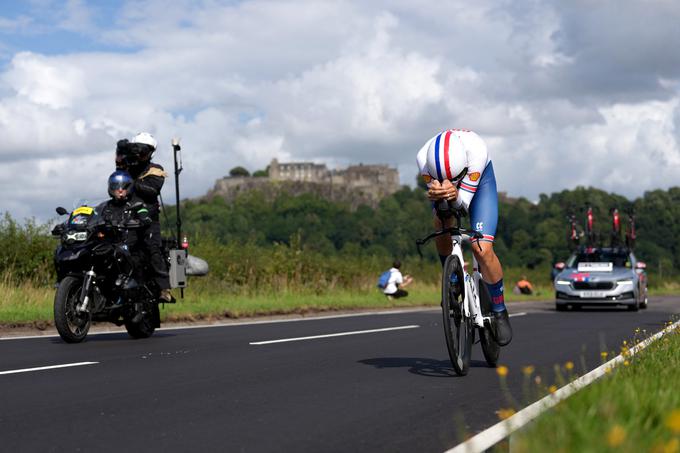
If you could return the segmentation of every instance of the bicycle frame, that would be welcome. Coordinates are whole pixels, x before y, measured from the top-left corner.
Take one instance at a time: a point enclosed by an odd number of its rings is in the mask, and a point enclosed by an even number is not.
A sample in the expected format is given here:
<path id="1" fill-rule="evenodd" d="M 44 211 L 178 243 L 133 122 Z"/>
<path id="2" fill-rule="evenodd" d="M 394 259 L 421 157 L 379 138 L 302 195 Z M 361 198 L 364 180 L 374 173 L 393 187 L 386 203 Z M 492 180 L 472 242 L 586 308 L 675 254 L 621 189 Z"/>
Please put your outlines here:
<path id="1" fill-rule="evenodd" d="M 463 276 L 465 285 L 464 312 L 465 316 L 472 319 L 474 324 L 478 327 L 484 327 L 484 320 L 490 321 L 489 317 L 484 317 L 481 309 L 479 295 L 479 283 L 481 279 L 481 275 L 478 269 L 478 264 L 476 259 L 473 254 L 472 260 L 473 264 L 473 271 L 471 276 L 467 271 L 466 267 L 463 264 Z M 468 235 L 462 234 L 458 235 L 452 235 L 453 244 L 452 255 L 458 256 L 461 264 L 465 263 L 462 248 L 462 244 L 466 239 L 470 239 Z"/>
<path id="2" fill-rule="evenodd" d="M 420 246 L 423 245 L 433 238 L 447 234 L 451 235 L 453 243 L 451 254 L 458 257 L 463 268 L 463 275 L 465 288 L 464 307 L 464 315 L 469 318 L 473 319 L 474 324 L 478 327 L 484 328 L 484 320 L 490 321 L 490 317 L 483 317 L 479 297 L 479 284 L 481 276 L 476 258 L 473 256 L 473 272 L 471 276 L 464 265 L 465 261 L 463 256 L 462 243 L 466 240 L 471 241 L 475 239 L 480 239 L 484 236 L 477 231 L 460 228 L 460 215 L 454 215 L 458 225 L 437 231 L 416 242 L 418 253 L 422 257 Z"/>

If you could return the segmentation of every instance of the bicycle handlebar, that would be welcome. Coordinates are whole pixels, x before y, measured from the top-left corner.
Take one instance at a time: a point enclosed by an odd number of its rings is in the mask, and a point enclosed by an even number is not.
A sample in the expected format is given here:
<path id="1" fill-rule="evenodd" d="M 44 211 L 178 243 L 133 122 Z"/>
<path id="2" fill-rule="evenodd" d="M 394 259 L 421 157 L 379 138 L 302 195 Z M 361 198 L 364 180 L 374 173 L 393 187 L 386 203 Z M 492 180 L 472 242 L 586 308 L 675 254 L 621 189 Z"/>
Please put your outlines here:
<path id="1" fill-rule="evenodd" d="M 434 238 L 446 234 L 454 235 L 459 236 L 463 236 L 467 235 L 472 239 L 483 239 L 483 234 L 477 231 L 461 228 L 458 226 L 452 226 L 435 232 L 428 235 L 424 238 L 416 240 L 416 244 L 419 255 L 421 259 L 423 257 L 421 249 L 421 246 L 425 244 Z"/>

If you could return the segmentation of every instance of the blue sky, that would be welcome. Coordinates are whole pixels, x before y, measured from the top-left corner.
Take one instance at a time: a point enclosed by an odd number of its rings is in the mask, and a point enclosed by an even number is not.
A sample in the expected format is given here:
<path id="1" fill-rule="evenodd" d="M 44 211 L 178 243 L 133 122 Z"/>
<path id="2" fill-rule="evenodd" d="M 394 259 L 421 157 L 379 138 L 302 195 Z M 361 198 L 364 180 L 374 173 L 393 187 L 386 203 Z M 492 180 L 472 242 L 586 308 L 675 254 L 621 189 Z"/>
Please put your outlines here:
<path id="1" fill-rule="evenodd" d="M 385 163 L 399 168 L 404 183 L 414 182 L 416 152 L 424 142 L 444 128 L 474 129 L 487 143 L 501 191 L 535 200 L 539 195 L 581 185 L 594 186 L 633 198 L 648 190 L 676 185 L 680 171 L 680 53 L 675 50 L 680 40 L 680 3 L 663 0 L 630 1 L 540 0 L 518 3 L 503 0 L 441 1 L 377 0 L 373 1 L 247 0 L 239 2 L 214 0 L 136 1 L 34 0 L 0 5 L 0 188 L 6 195 L 0 202 L 0 209 L 19 217 L 49 218 L 56 204 L 68 205 L 74 199 L 103 197 L 116 141 L 144 130 L 155 134 L 160 144 L 156 159 L 170 167 L 170 139 L 181 136 L 186 151 L 183 193 L 187 197 L 201 196 L 235 165 L 262 170 L 274 157 L 281 161 L 312 160 L 334 167 L 357 163 Z"/>

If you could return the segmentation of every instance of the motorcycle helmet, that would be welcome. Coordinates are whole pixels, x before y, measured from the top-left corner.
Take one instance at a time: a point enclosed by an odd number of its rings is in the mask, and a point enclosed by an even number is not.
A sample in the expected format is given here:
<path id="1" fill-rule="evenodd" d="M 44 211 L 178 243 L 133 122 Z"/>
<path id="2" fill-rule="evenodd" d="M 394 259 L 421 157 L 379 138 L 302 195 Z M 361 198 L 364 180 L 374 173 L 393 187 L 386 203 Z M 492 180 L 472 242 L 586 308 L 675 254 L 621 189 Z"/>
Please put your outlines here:
<path id="1" fill-rule="evenodd" d="M 427 151 L 427 167 L 430 175 L 441 182 L 447 179 L 455 183 L 461 180 L 467 172 L 468 163 L 466 150 L 459 136 L 453 130 L 448 130 L 439 134 L 431 141 Z"/>
<path id="2" fill-rule="evenodd" d="M 116 199 L 116 191 L 122 189 L 126 190 L 126 193 L 124 199 L 128 199 L 132 195 L 133 189 L 133 180 L 131 176 L 125 171 L 121 170 L 117 170 L 109 176 L 108 181 L 108 193 L 110 197 Z"/>
<path id="3" fill-rule="evenodd" d="M 148 161 L 157 147 L 157 141 L 152 135 L 146 132 L 140 132 L 130 142 L 129 146 L 130 154 L 136 157 L 141 161 Z"/>

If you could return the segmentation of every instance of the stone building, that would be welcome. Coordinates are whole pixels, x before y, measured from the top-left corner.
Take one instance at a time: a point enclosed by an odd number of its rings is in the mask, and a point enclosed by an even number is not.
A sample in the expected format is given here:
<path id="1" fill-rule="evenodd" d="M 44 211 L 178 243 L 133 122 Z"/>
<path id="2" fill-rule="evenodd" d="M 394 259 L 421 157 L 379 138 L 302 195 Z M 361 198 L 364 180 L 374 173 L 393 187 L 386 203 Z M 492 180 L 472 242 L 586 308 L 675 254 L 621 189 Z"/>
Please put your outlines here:
<path id="1" fill-rule="evenodd" d="M 252 190 L 262 190 L 271 196 L 283 191 L 296 195 L 304 193 L 312 193 L 336 201 L 346 202 L 355 208 L 362 204 L 376 206 L 381 199 L 400 190 L 399 174 L 397 170 L 386 165 L 352 165 L 345 169 L 329 170 L 326 165 L 307 162 L 280 163 L 274 158 L 269 165 L 268 177 L 225 177 L 217 181 L 213 189 L 208 193 L 206 197 L 220 196 L 231 201 L 240 194 Z"/>

